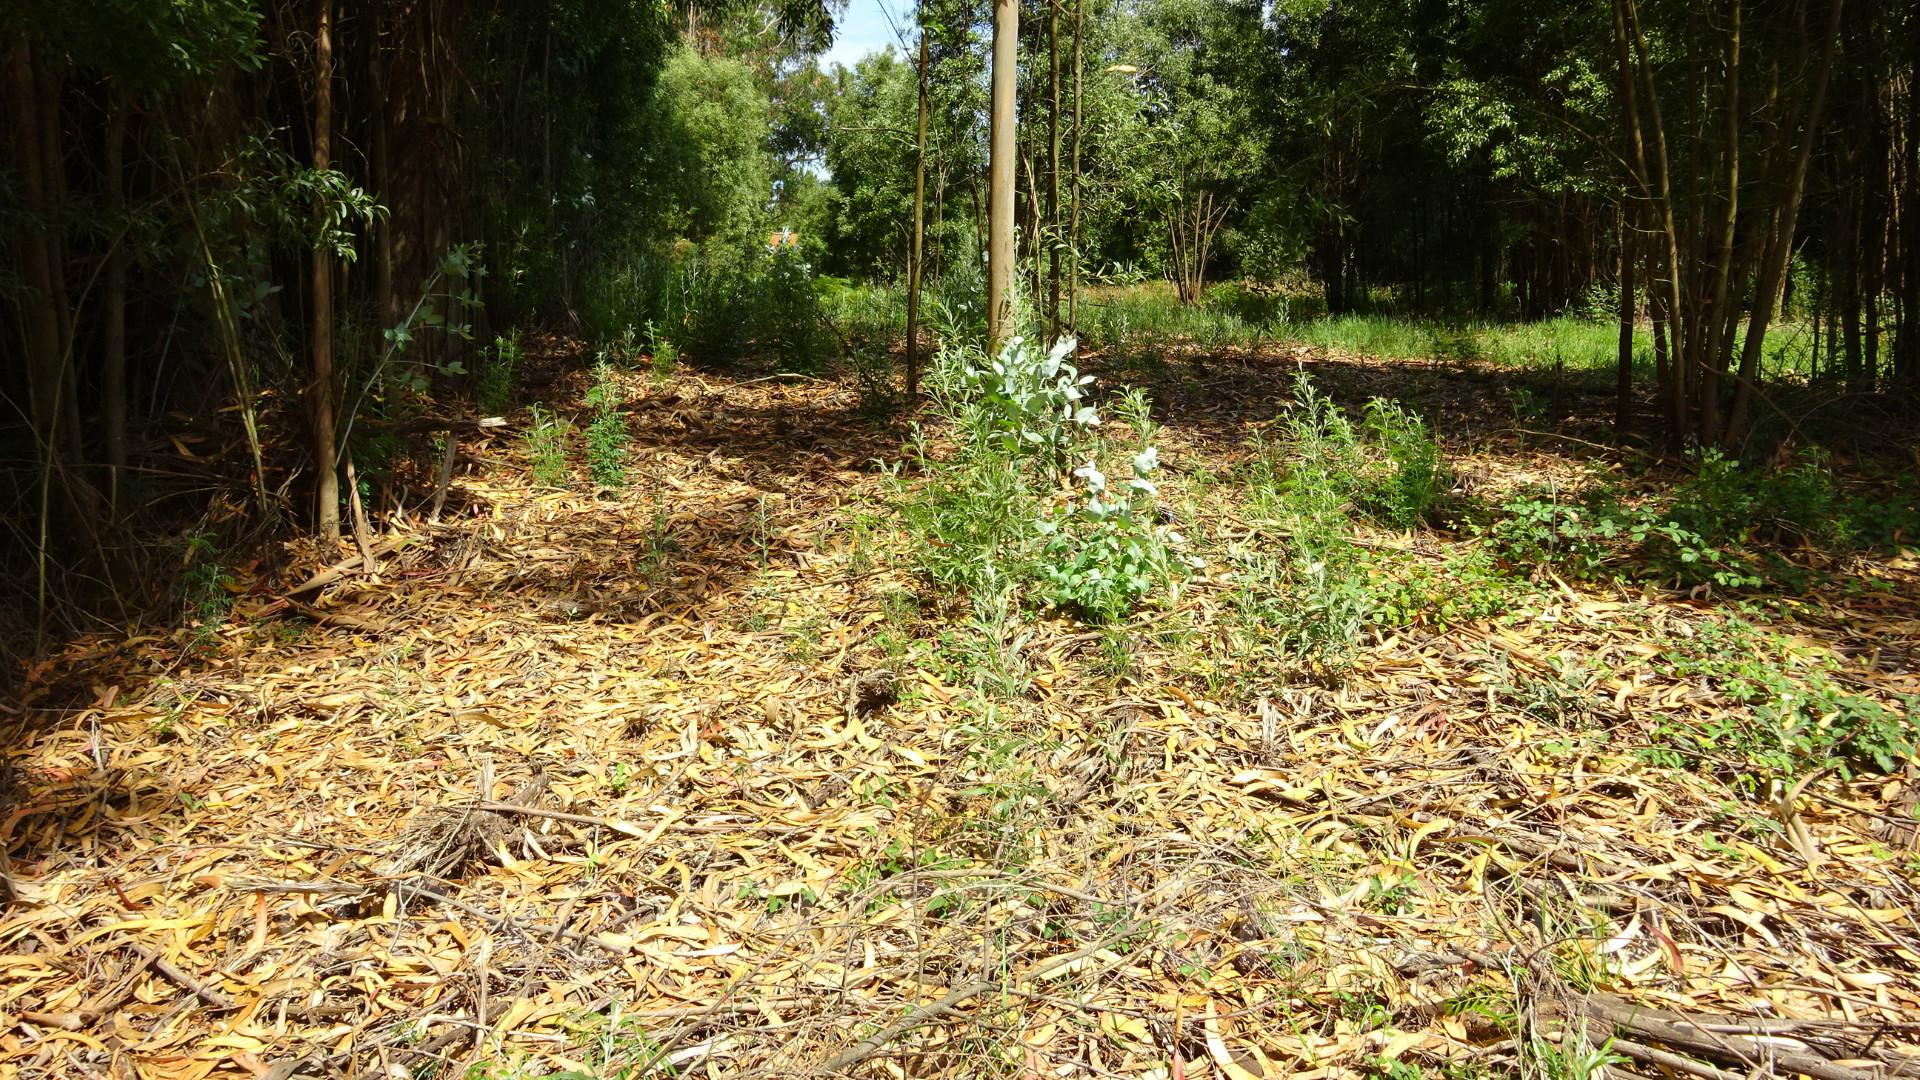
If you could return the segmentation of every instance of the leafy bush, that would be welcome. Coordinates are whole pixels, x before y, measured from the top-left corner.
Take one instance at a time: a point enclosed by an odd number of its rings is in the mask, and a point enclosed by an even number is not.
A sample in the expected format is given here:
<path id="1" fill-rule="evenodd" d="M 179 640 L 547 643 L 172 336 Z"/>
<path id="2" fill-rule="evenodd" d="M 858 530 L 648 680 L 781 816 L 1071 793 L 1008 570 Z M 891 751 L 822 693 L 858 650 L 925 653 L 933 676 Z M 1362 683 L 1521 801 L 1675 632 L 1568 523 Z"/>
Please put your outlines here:
<path id="1" fill-rule="evenodd" d="M 649 355 L 649 367 L 656 387 L 664 387 L 672 376 L 678 363 L 678 350 L 671 338 L 659 332 L 654 323 L 648 322 L 646 331 Z"/>
<path id="2" fill-rule="evenodd" d="M 1695 473 L 1659 499 L 1627 506 L 1608 484 L 1595 484 L 1568 500 L 1551 491 L 1525 492 L 1503 503 L 1484 533 L 1502 558 L 1527 566 L 1556 565 L 1578 576 L 1632 575 L 1644 571 L 1688 585 L 1715 584 L 1725 587 L 1753 587 L 1770 582 L 1794 584 L 1805 572 L 1764 549 L 1767 543 L 1803 542 L 1830 552 L 1897 544 L 1920 528 L 1920 511 L 1899 500 L 1877 501 L 1842 493 L 1821 456 L 1810 451 L 1788 466 L 1770 473 L 1746 468 L 1715 450 L 1700 453 Z"/>
<path id="3" fill-rule="evenodd" d="M 1393 560 L 1393 573 L 1383 573 L 1372 617 L 1376 624 L 1395 627 L 1418 627 L 1437 630 L 1495 617 L 1514 610 L 1527 595 L 1514 580 L 1501 573 L 1492 555 L 1481 545 L 1454 550 L 1439 567 L 1402 559 Z"/>
<path id="4" fill-rule="evenodd" d="M 587 403 L 595 412 L 586 432 L 589 474 L 593 482 L 600 487 L 615 488 L 624 486 L 626 479 L 627 431 L 623 395 L 610 366 L 604 360 L 596 366 L 596 381 L 586 396 Z"/>
<path id="5" fill-rule="evenodd" d="M 1286 544 L 1281 555 L 1264 547 L 1241 553 L 1236 561 L 1236 608 L 1252 634 L 1267 637 L 1295 663 L 1330 674 L 1344 666 L 1358 646 L 1374 608 L 1372 583 L 1360 549 L 1351 541 L 1352 515 L 1367 463 L 1359 435 L 1343 410 L 1321 395 L 1309 377 L 1301 373 L 1295 380 L 1295 399 L 1283 416 L 1281 440 L 1257 457 L 1250 479 L 1250 500 L 1257 523 L 1276 531 Z"/>
<path id="6" fill-rule="evenodd" d="M 1567 502 L 1551 491 L 1522 494 L 1503 503 L 1485 534 L 1494 552 L 1510 562 L 1528 567 L 1558 566 L 1578 577 L 1590 578 L 1624 573 L 1637 566 L 1653 569 L 1661 578 L 1671 577 L 1686 585 L 1714 584 L 1730 588 L 1758 585 L 1762 580 L 1746 562 L 1707 542 L 1700 534 L 1670 519 L 1655 506 L 1628 506 L 1620 503 L 1610 488 L 1602 485 L 1588 491 L 1579 501 Z"/>
<path id="7" fill-rule="evenodd" d="M 1385 455 L 1385 470 L 1376 470 L 1369 479 L 1364 499 L 1369 513 L 1384 524 L 1407 530 L 1424 521 L 1451 485 L 1438 445 L 1432 438 L 1424 421 L 1396 402 L 1375 398 L 1367 404 L 1364 430 Z"/>
<path id="8" fill-rule="evenodd" d="M 475 401 L 484 414 L 491 415 L 503 412 L 509 404 L 516 374 L 524 356 L 518 329 L 508 335 L 496 337 L 492 347 L 483 351 L 475 375 Z"/>
<path id="9" fill-rule="evenodd" d="M 918 455 L 927 468 L 927 478 L 915 489 L 896 473 L 894 483 L 905 525 L 913 538 L 918 567 L 927 578 L 950 591 L 966 593 L 982 589 L 1003 579 L 1020 579 L 1030 575 L 1028 550 L 1036 530 L 1038 503 L 1016 463 L 994 455 L 964 454 L 952 462 L 933 463 L 922 448 Z"/>
<path id="10" fill-rule="evenodd" d="M 1158 488 L 1151 478 L 1160 466 L 1147 399 L 1135 389 L 1125 396 L 1119 410 L 1135 429 L 1140 450 L 1130 458 L 1131 479 L 1114 491 L 1093 455 L 1073 473 L 1086 492 L 1039 525 L 1046 538 L 1042 561 L 1046 599 L 1056 606 L 1079 612 L 1097 622 L 1112 622 L 1125 616 L 1144 598 L 1173 581 L 1176 568 L 1168 546 L 1183 542 L 1179 535 L 1161 527 L 1156 520 Z"/>
<path id="11" fill-rule="evenodd" d="M 1844 774 L 1864 766 L 1891 773 L 1916 756 L 1920 698 L 1906 697 L 1893 706 L 1846 690 L 1839 661 L 1824 651 L 1808 649 L 1783 636 L 1766 632 L 1737 617 L 1703 624 L 1693 637 L 1671 639 L 1664 655 L 1669 674 L 1683 680 L 1704 680 L 1743 708 L 1719 710 L 1703 723 L 1662 725 L 1662 740 L 1684 751 L 1743 761 L 1777 776 L 1788 776 L 1837 765 Z"/>
<path id="12" fill-rule="evenodd" d="M 1014 337 L 1001 350 L 997 356 L 978 364 L 968 364 L 963 371 L 964 386 L 974 399 L 977 418 L 985 423 L 981 433 L 994 440 L 1003 452 L 1014 455 L 1031 453 L 1056 456 L 1064 452 L 1079 434 L 1099 423 L 1097 411 L 1085 402 L 1084 387 L 1092 383 L 1092 376 L 1082 376 L 1066 359 L 1076 346 L 1073 338 L 1062 338 L 1043 354 L 1022 338 Z"/>
<path id="13" fill-rule="evenodd" d="M 1132 393 L 1121 407 L 1135 436 L 1126 446 L 1110 445 L 1093 436 L 1101 418 L 1086 398 L 1090 380 L 1068 363 L 1074 342 L 1065 339 L 1043 353 L 1016 337 L 991 358 L 949 338 L 931 375 L 935 404 L 949 416 L 958 449 L 949 460 L 935 461 L 922 442 L 916 455 L 929 475 L 916 491 L 899 482 L 902 510 L 923 574 L 940 585 L 980 596 L 1030 584 L 1034 598 L 1098 622 L 1120 619 L 1153 593 L 1170 586 L 1178 564 L 1166 552 L 1179 538 L 1159 523 L 1156 483 L 1149 478 L 1160 465 L 1145 395 Z M 1122 453 L 1129 458 L 1133 476 L 1118 493 L 1109 488 L 1102 461 Z M 1055 489 L 1064 461 L 1074 458 L 1084 463 L 1072 472 L 1070 492 Z"/>
<path id="14" fill-rule="evenodd" d="M 197 531 L 188 536 L 184 545 L 183 568 L 175 586 L 182 609 L 197 625 L 197 637 L 202 640 L 208 639 L 226 619 L 233 602 L 233 575 L 220 563 L 218 545 L 209 533 Z"/>
<path id="15" fill-rule="evenodd" d="M 534 484 L 550 487 L 563 486 L 566 480 L 567 468 L 565 453 L 565 423 L 548 414 L 538 404 L 530 408 L 530 422 L 522 437 L 523 445 L 530 463 L 530 478 Z"/>

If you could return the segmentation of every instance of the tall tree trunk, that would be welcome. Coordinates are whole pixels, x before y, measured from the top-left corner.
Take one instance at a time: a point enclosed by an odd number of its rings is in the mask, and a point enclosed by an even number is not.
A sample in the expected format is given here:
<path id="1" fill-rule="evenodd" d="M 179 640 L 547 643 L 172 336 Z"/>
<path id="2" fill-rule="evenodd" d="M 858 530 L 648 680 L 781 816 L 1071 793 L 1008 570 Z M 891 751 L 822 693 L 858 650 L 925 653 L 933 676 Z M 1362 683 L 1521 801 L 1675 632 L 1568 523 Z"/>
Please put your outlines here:
<path id="1" fill-rule="evenodd" d="M 60 270 L 50 232 L 56 213 L 47 172 L 56 165 L 45 157 L 47 142 L 41 129 L 46 120 L 41 100 L 41 85 L 32 51 L 24 34 L 15 38 L 8 60 L 8 80 L 15 168 L 22 211 L 14 242 L 20 286 L 19 308 L 26 353 L 27 404 L 23 412 L 33 437 L 43 481 L 50 486 L 61 482 L 61 445 L 58 431 L 66 363 L 56 281 Z"/>
<path id="2" fill-rule="evenodd" d="M 1061 70 L 1059 46 L 1059 0 L 1049 0 L 1048 49 L 1050 96 L 1048 119 L 1048 183 L 1045 238 L 1048 259 L 1047 292 L 1047 317 L 1050 340 L 1060 336 L 1061 267 L 1060 248 L 1060 176 L 1061 136 L 1059 123 L 1061 103 Z"/>
<path id="3" fill-rule="evenodd" d="M 1014 266 L 1014 195 L 1016 162 L 1015 129 L 1015 102 L 1018 20 L 1018 0 L 995 0 L 991 85 L 988 256 L 988 335 L 990 348 L 995 349 L 1013 333 L 1011 285 Z"/>
<path id="4" fill-rule="evenodd" d="M 1865 366 L 1862 376 L 1864 388 L 1872 389 L 1880 378 L 1881 330 L 1878 303 L 1885 288 L 1884 275 L 1889 212 L 1888 199 L 1890 157 L 1888 147 L 1888 128 L 1881 98 L 1881 85 L 1878 79 L 1869 74 L 1864 91 L 1871 110 L 1870 133 L 1863 179 L 1865 183 L 1865 200 L 1862 289 L 1864 328 L 1863 338 Z"/>
<path id="5" fill-rule="evenodd" d="M 909 269 L 907 315 L 906 392 L 909 405 L 917 400 L 920 366 L 919 309 L 924 257 L 924 225 L 929 47 L 926 28 L 922 25 L 918 54 L 916 150 L 915 157 L 913 219 Z"/>
<path id="6" fill-rule="evenodd" d="M 392 221 L 391 161 L 389 143 L 389 125 L 384 37 L 386 0 L 371 0 L 372 16 L 369 75 L 369 135 L 368 158 L 369 182 L 376 196 L 388 205 L 390 213 L 380 215 L 374 223 L 374 288 L 376 316 L 383 330 L 395 326 L 398 315 L 394 276 L 394 239 Z"/>
<path id="7" fill-rule="evenodd" d="M 316 531 L 323 542 L 337 542 L 340 536 L 338 463 L 336 426 L 333 288 L 334 256 L 329 245 L 317 242 L 311 254 L 309 336 L 312 381 L 308 393 L 316 477 Z M 311 144 L 313 169 L 322 171 L 330 169 L 333 114 L 332 77 L 332 0 L 318 0 L 318 15 L 313 48 L 314 87 Z M 313 211 L 317 218 L 323 216 L 326 208 L 317 199 Z"/>
<path id="8" fill-rule="evenodd" d="M 1724 441 L 1731 446 L 1744 439 L 1749 421 L 1764 342 L 1772 312 L 1771 298 L 1778 293 L 1790 259 L 1807 173 L 1824 113 L 1834 55 L 1838 41 L 1843 0 L 1832 1 L 1813 92 L 1800 131 L 1800 143 L 1774 226 L 1763 252 L 1755 298 L 1767 298 L 1753 305 L 1740 360 L 1740 377 Z"/>
<path id="9" fill-rule="evenodd" d="M 1706 314 L 1706 334 L 1702 352 L 1702 384 L 1700 394 L 1702 440 L 1711 442 L 1718 438 L 1721 420 L 1721 378 L 1728 365 L 1723 357 L 1723 335 L 1732 324 L 1727 313 L 1739 200 L 1740 147 L 1739 138 L 1741 28 L 1742 0 L 1733 0 L 1730 6 L 1723 108 L 1723 142 L 1721 151 L 1726 172 L 1723 214 L 1719 234 L 1715 242 L 1711 299 Z"/>
<path id="10" fill-rule="evenodd" d="M 1904 88 L 1906 111 L 1902 131 L 1900 160 L 1902 164 L 1903 180 L 1899 202 L 1900 272 L 1900 318 L 1895 345 L 1895 373 L 1900 381 L 1920 387 L 1920 84 L 1920 63 L 1911 68 Z M 1920 48 L 1915 48 L 1916 60 L 1920 60 Z"/>
<path id="11" fill-rule="evenodd" d="M 1619 218 L 1619 269 L 1618 342 L 1615 420 L 1616 438 L 1624 441 L 1632 428 L 1635 311 L 1635 264 L 1634 241 L 1635 233 L 1629 217 L 1629 208 L 1623 205 Z"/>
<path id="12" fill-rule="evenodd" d="M 115 234 L 104 267 L 102 347 L 103 352 L 102 393 L 104 440 L 108 477 L 109 505 L 116 511 L 120 508 L 122 486 L 128 461 L 127 421 L 126 314 L 128 259 L 124 232 L 127 227 L 124 164 L 130 108 L 117 91 L 111 104 L 106 136 L 103 184 Z"/>
<path id="13" fill-rule="evenodd" d="M 1067 238 L 1070 262 L 1068 293 L 1068 322 L 1071 332 L 1077 335 L 1078 297 L 1081 285 L 1081 241 L 1080 232 L 1082 143 L 1083 121 L 1083 17 L 1085 0 L 1074 0 L 1073 43 L 1073 120 L 1070 182 L 1071 188 L 1071 207 Z"/>
<path id="14" fill-rule="evenodd" d="M 1651 133 L 1651 139 L 1635 134 L 1642 144 L 1652 142 L 1651 163 L 1657 167 L 1650 176 L 1649 191 L 1664 247 L 1666 274 L 1664 297 L 1670 345 L 1669 354 L 1669 439 L 1676 444 L 1685 437 L 1691 374 L 1689 370 L 1694 358 L 1686 343 L 1689 323 L 1681 296 L 1679 230 L 1674 209 L 1667 140 L 1644 34 L 1640 24 L 1636 0 L 1615 0 L 1616 32 L 1620 39 L 1631 43 L 1639 78 L 1645 91 L 1644 118 L 1638 108 L 1630 110 L 1637 132 L 1642 128 Z"/>

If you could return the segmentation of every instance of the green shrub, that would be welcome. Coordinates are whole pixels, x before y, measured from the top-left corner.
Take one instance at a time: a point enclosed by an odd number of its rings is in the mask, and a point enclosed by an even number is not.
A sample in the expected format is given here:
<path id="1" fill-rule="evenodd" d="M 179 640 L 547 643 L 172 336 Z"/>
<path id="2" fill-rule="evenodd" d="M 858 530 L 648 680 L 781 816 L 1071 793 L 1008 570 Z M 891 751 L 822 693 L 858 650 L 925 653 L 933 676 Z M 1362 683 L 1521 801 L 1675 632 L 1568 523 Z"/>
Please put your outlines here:
<path id="1" fill-rule="evenodd" d="M 549 414 L 536 404 L 530 408 L 530 422 L 521 439 L 530 464 L 530 479 L 537 485 L 549 487 L 561 487 L 566 483 L 567 467 L 565 455 L 565 423 Z"/>
<path id="2" fill-rule="evenodd" d="M 1375 398 L 1367 404 L 1364 431 L 1385 456 L 1385 470 L 1373 470 L 1364 498 L 1366 508 L 1378 521 L 1396 528 L 1409 529 L 1425 521 L 1451 485 L 1439 448 L 1422 419 L 1396 402 Z"/>
<path id="3" fill-rule="evenodd" d="M 649 351 L 649 367 L 656 387 L 664 387 L 674 374 L 678 361 L 678 349 L 670 338 L 657 332 L 653 324 L 648 323 Z"/>
<path id="4" fill-rule="evenodd" d="M 1085 402 L 1085 387 L 1092 383 L 1092 376 L 1083 376 L 1065 359 L 1075 348 L 1075 340 L 1064 337 L 1043 353 L 1018 336 L 1006 343 L 997 356 L 964 366 L 962 378 L 975 410 L 975 432 L 993 440 L 1001 451 L 1010 455 L 1035 454 L 1056 460 L 1080 435 L 1099 422 L 1097 411 Z"/>
<path id="5" fill-rule="evenodd" d="M 1920 698 L 1908 696 L 1891 705 L 1846 690 L 1839 661 L 1823 650 L 1811 650 L 1786 637 L 1760 630 L 1738 617 L 1704 623 L 1693 637 L 1670 639 L 1662 656 L 1667 675 L 1684 681 L 1705 681 L 1740 707 L 1719 709 L 1704 719 L 1686 724 L 1666 723 L 1659 730 L 1663 742 L 1689 753 L 1666 762 L 1672 765 L 1701 754 L 1739 760 L 1776 776 L 1790 776 L 1833 766 L 1846 775 L 1861 767 L 1894 772 L 1915 757 Z"/>
<path id="6" fill-rule="evenodd" d="M 624 396 L 610 365 L 603 361 L 596 366 L 596 380 L 586 397 L 587 404 L 593 409 L 594 415 L 586 431 L 587 453 L 590 479 L 599 487 L 618 488 L 625 485 L 628 432 L 624 407 Z"/>
<path id="7" fill-rule="evenodd" d="M 483 350 L 475 375 L 475 401 L 484 415 L 495 415 L 504 412 L 510 402 L 515 379 L 524 355 L 521 343 L 520 332 L 516 329 L 508 335 L 496 337 L 491 348 Z"/>
<path id="8" fill-rule="evenodd" d="M 899 482 L 900 505 L 923 574 L 942 586 L 979 595 L 1029 585 L 1032 598 L 1098 622 L 1121 619 L 1149 596 L 1170 586 L 1177 566 L 1167 551 L 1179 538 L 1160 523 L 1153 473 L 1160 465 L 1146 398 L 1137 392 L 1126 396 L 1120 411 L 1133 430 L 1124 446 L 1094 438 L 1100 415 L 1086 400 L 1090 382 L 1067 361 L 1075 343 L 1065 339 L 1043 353 L 1016 337 L 990 358 L 977 349 L 947 340 L 930 376 L 936 406 L 948 416 L 958 449 L 950 459 L 934 460 L 921 443 L 915 455 L 928 476 L 916 489 Z M 1128 457 L 1133 476 L 1117 493 L 1109 487 L 1102 461 L 1122 455 Z M 1065 460 L 1084 462 L 1072 472 L 1073 492 L 1055 491 Z"/>
<path id="9" fill-rule="evenodd" d="M 198 530 L 188 536 L 184 546 L 183 567 L 175 586 L 182 610 L 196 623 L 198 637 L 205 641 L 225 622 L 233 602 L 233 575 L 220 563 L 218 547 L 211 534 Z"/>
<path id="10" fill-rule="evenodd" d="M 1674 579 L 1685 585 L 1715 584 L 1730 588 L 1754 586 L 1763 582 L 1748 562 L 1709 543 L 1702 535 L 1671 519 L 1656 506 L 1628 506 L 1621 503 L 1609 487 L 1599 484 L 1576 500 L 1568 502 L 1552 491 L 1523 493 L 1504 502 L 1484 533 L 1492 549 L 1505 560 L 1526 567 L 1556 566 L 1579 578 L 1629 575 L 1635 569 L 1652 570 L 1657 577 Z"/>
<path id="11" fill-rule="evenodd" d="M 1258 548 L 1238 556 L 1236 605 L 1242 621 L 1256 635 L 1265 635 L 1296 664 L 1332 674 L 1345 666 L 1359 645 L 1374 608 L 1370 573 L 1351 535 L 1355 495 L 1363 489 L 1367 461 L 1358 433 L 1343 411 L 1319 393 L 1312 380 L 1302 373 L 1295 378 L 1295 400 L 1285 411 L 1279 443 L 1261 453 L 1252 471 L 1250 501 L 1258 524 L 1278 532 L 1283 554 Z"/>
<path id="12" fill-rule="evenodd" d="M 948 463 L 933 462 L 922 454 L 920 459 L 927 474 L 922 484 L 911 486 L 896 471 L 894 485 L 903 521 L 912 539 L 915 558 L 923 576 L 950 591 L 964 593 L 979 590 L 1004 579 L 1018 580 L 1030 576 L 1031 544 L 1037 534 L 1038 502 L 1016 462 L 994 455 L 968 454 Z"/>
<path id="13" fill-rule="evenodd" d="M 1183 538 L 1161 527 L 1156 520 L 1158 487 L 1151 477 L 1160 467 L 1147 398 L 1135 389 L 1125 396 L 1118 411 L 1133 427 L 1140 450 L 1130 458 L 1131 479 L 1114 490 L 1093 455 L 1072 473 L 1086 492 L 1039 524 L 1046 539 L 1042 553 L 1043 595 L 1052 605 L 1079 613 L 1096 622 L 1112 622 L 1124 617 L 1149 595 L 1169 588 L 1179 568 L 1168 548 Z"/>

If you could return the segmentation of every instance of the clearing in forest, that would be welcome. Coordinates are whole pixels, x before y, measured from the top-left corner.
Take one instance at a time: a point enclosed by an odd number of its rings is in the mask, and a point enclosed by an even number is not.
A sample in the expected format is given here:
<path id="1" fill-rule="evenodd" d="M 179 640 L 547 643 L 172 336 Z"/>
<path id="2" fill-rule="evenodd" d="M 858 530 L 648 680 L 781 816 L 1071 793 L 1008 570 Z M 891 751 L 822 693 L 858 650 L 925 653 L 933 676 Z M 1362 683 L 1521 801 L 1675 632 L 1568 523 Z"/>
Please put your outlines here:
<path id="1" fill-rule="evenodd" d="M 291 570 L 240 577 L 231 611 L 170 632 L 78 639 L 42 661 L 10 713 L 4 830 L 12 901 L 0 923 L 0 1070 L 23 1076 L 521 1076 L 767 1075 L 1247 1077 L 1512 1073 L 1583 1079 L 1605 1063 L 1654 1076 L 1683 1048 L 1693 1075 L 1749 1076 L 1745 1062 L 1837 1080 L 1915 1069 L 1920 1010 L 1913 777 L 1753 767 L 1725 735 L 1808 694 L 1816 717 L 1900 714 L 1920 691 L 1920 585 L 1912 557 L 1862 560 L 1840 586 L 1742 611 L 1714 590 L 1581 584 L 1553 571 L 1504 576 L 1467 531 L 1363 529 L 1356 538 L 1400 615 L 1368 626 L 1353 653 L 1294 664 L 1247 586 L 1247 568 L 1292 540 L 1270 528 L 1267 459 L 1300 366 L 1351 409 L 1375 394 L 1422 402 L 1463 486 L 1490 492 L 1569 482 L 1617 464 L 1605 449 L 1491 420 L 1495 383 L 1467 363 L 1390 366 L 1267 347 L 1149 372 L 1161 422 L 1161 499 L 1196 565 L 1174 600 L 1112 628 L 932 590 L 917 577 L 897 504 L 918 485 L 903 423 L 874 420 L 847 387 L 805 379 L 613 373 L 591 399 L 578 366 L 469 453 L 441 524 L 400 528 L 377 544 L 375 569 L 296 548 Z M 595 488 L 583 457 L 623 455 Z"/>

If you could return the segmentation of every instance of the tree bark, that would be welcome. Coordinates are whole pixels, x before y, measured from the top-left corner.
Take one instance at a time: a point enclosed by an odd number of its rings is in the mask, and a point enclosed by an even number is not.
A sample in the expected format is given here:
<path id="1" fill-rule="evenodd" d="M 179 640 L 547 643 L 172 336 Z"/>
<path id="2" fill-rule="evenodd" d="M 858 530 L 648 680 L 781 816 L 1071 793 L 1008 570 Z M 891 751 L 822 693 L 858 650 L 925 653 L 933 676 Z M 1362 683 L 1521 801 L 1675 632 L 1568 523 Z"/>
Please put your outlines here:
<path id="1" fill-rule="evenodd" d="M 1620 213 L 1619 238 L 1619 268 L 1618 343 L 1615 420 L 1615 436 L 1623 442 L 1630 433 L 1632 425 L 1634 344 L 1635 315 L 1634 244 L 1635 233 L 1629 217 L 1629 207 L 1623 206 Z"/>
<path id="2" fill-rule="evenodd" d="M 376 196 L 388 205 L 389 213 L 379 215 L 374 224 L 374 287 L 376 315 L 382 330 L 393 328 L 398 316 L 394 276 L 394 241 L 392 219 L 391 165 L 384 48 L 385 0 L 372 0 L 369 78 L 369 132 L 368 161 L 369 181 Z"/>
<path id="3" fill-rule="evenodd" d="M 1727 313 L 1739 200 L 1740 149 L 1739 138 L 1741 26 L 1742 0 L 1732 0 L 1730 7 L 1723 112 L 1723 143 L 1721 151 L 1726 171 L 1725 205 L 1719 235 L 1715 243 L 1711 299 L 1706 314 L 1705 339 L 1702 351 L 1702 384 L 1700 394 L 1702 441 L 1711 442 L 1718 438 L 1721 419 L 1720 382 L 1727 365 L 1723 359 L 1723 335 L 1732 324 Z"/>
<path id="4" fill-rule="evenodd" d="M 333 291 L 333 252 L 325 242 L 316 242 L 311 255 L 310 280 L 309 341 L 312 379 L 309 389 L 309 407 L 316 475 L 316 531 L 323 542 L 337 542 L 340 537 L 338 463 L 336 426 Z M 332 0 L 320 0 L 313 49 L 314 87 L 311 147 L 313 169 L 325 171 L 331 167 L 332 91 Z M 325 214 L 325 207 L 317 201 L 313 209 L 316 218 Z"/>
<path id="5" fill-rule="evenodd" d="M 1061 102 L 1061 71 L 1059 47 L 1059 0 L 1049 0 L 1048 51 L 1050 86 L 1050 101 L 1048 121 L 1048 184 L 1045 237 L 1048 260 L 1048 326 L 1050 339 L 1057 339 L 1060 334 L 1061 267 L 1060 248 L 1060 173 L 1061 139 L 1059 122 Z"/>
<path id="6" fill-rule="evenodd" d="M 1744 439 L 1751 416 L 1753 393 L 1759 374 L 1759 364 L 1773 306 L 1770 299 L 1778 293 L 1788 265 L 1807 173 L 1825 107 L 1835 50 L 1838 41 L 1843 0 L 1832 0 L 1822 54 L 1813 92 L 1801 130 L 1800 143 L 1782 203 L 1764 254 L 1755 297 L 1767 299 L 1754 302 L 1740 361 L 1740 377 L 1724 440 L 1730 446 Z"/>
<path id="7" fill-rule="evenodd" d="M 1692 380 L 1689 368 L 1694 356 L 1686 344 L 1690 323 L 1681 296 L 1679 232 L 1674 210 L 1667 141 L 1652 70 L 1635 0 L 1615 0 L 1616 33 L 1623 42 L 1630 41 L 1639 77 L 1645 89 L 1645 117 L 1637 107 L 1630 110 L 1639 144 L 1652 143 L 1651 162 L 1659 167 L 1648 185 L 1662 239 L 1667 264 L 1664 297 L 1669 343 L 1669 438 L 1677 444 L 1687 433 L 1689 390 Z M 1651 132 L 1651 139 L 1646 138 L 1641 129 Z"/>
<path id="8" fill-rule="evenodd" d="M 1081 172 L 1083 125 L 1083 17 L 1085 0 L 1075 0 L 1073 30 L 1073 120 L 1070 182 L 1071 202 L 1068 241 L 1070 264 L 1068 290 L 1068 323 L 1071 333 L 1077 334 L 1077 304 L 1081 278 L 1080 215 L 1081 209 Z"/>
<path id="9" fill-rule="evenodd" d="M 59 271 L 47 224 L 55 218 L 47 172 L 54 165 L 45 158 L 44 114 L 35 59 L 25 35 L 15 39 L 8 59 L 8 83 L 13 125 L 12 143 L 23 213 L 14 242 L 20 285 L 19 306 L 26 352 L 27 404 L 23 411 L 34 440 L 43 482 L 50 485 L 61 483 L 60 416 L 66 362 L 55 279 Z"/>
<path id="10" fill-rule="evenodd" d="M 995 350 L 1014 333 L 1011 289 L 1014 264 L 1014 195 L 1016 162 L 1015 129 L 1015 102 L 1018 24 L 1018 0 L 995 0 L 991 89 L 988 257 L 988 346 Z"/>
<path id="11" fill-rule="evenodd" d="M 111 243 L 104 269 L 102 347 L 103 352 L 102 395 L 105 454 L 108 471 L 108 505 L 117 512 L 121 503 L 121 487 L 128 462 L 126 344 L 126 310 L 128 267 L 127 245 L 124 237 L 126 209 L 124 165 L 129 115 L 128 104 L 115 92 L 106 135 L 103 187 L 116 234 Z"/>
<path id="12" fill-rule="evenodd" d="M 919 307 L 923 275 L 924 247 L 924 225 L 929 47 L 925 26 L 921 30 L 918 54 L 917 105 L 917 120 L 912 237 L 910 253 L 906 324 L 906 394 L 909 405 L 917 400 L 920 368 Z"/>

